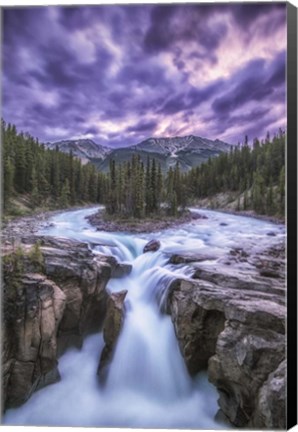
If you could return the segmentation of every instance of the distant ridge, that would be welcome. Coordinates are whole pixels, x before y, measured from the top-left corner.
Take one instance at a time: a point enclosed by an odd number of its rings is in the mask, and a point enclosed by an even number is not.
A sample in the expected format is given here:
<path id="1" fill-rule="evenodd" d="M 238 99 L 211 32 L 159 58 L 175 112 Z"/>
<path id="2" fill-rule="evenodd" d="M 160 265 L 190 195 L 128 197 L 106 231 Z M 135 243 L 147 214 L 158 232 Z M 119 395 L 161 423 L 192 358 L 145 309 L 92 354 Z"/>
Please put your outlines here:
<path id="1" fill-rule="evenodd" d="M 104 159 L 112 150 L 111 148 L 105 147 L 99 144 L 96 144 L 93 140 L 89 139 L 79 139 L 77 140 L 63 140 L 51 143 L 46 143 L 46 146 L 51 149 L 55 149 L 56 147 L 61 151 L 65 153 L 69 153 L 72 151 L 73 155 L 81 159 L 83 163 L 92 162 L 92 159 Z"/>
<path id="2" fill-rule="evenodd" d="M 213 157 L 230 150 L 231 145 L 218 139 L 212 140 L 193 135 L 183 136 L 185 137 L 161 138 L 157 138 L 151 137 L 135 145 L 114 149 L 100 145 L 89 139 L 69 140 L 64 140 L 52 143 L 46 143 L 47 147 L 53 149 L 57 147 L 60 151 L 68 153 L 72 151 L 73 155 L 80 158 L 85 163 L 90 162 L 95 164 L 100 170 L 107 171 L 109 167 L 110 160 L 114 160 L 118 163 L 130 160 L 133 154 L 138 154 L 145 164 L 148 156 L 153 157 L 160 163 L 163 171 L 167 170 L 170 166 L 174 166 L 178 160 L 182 171 L 186 171 L 195 166 L 207 161 L 209 157 Z"/>

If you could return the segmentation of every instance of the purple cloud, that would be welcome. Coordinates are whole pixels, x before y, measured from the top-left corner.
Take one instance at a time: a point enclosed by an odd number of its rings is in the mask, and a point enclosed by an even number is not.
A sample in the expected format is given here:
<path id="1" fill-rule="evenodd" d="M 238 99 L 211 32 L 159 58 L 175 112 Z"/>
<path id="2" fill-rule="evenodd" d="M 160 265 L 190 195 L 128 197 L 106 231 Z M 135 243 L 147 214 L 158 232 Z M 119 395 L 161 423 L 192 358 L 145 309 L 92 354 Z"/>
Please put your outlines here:
<path id="1" fill-rule="evenodd" d="M 145 36 L 144 41 L 145 50 L 150 53 L 156 53 L 173 48 L 177 42 L 183 42 L 196 41 L 198 45 L 202 46 L 207 50 L 214 50 L 218 45 L 222 37 L 224 37 L 227 31 L 225 24 L 219 22 L 217 26 L 208 26 L 208 19 L 214 12 L 214 8 L 211 8 L 207 5 L 196 6 L 196 5 L 179 6 L 159 5 L 152 10 L 151 17 L 151 24 Z"/>
<path id="2" fill-rule="evenodd" d="M 152 131 L 156 128 L 157 124 L 155 121 L 148 121 L 146 122 L 142 121 L 140 122 L 134 126 L 131 126 L 127 128 L 127 131 L 130 132 L 138 133 L 139 132 L 146 133 L 150 133 L 150 131 Z"/>
<path id="3" fill-rule="evenodd" d="M 231 5 L 231 12 L 234 18 L 236 24 L 242 29 L 244 28 L 247 29 L 257 21 L 261 17 L 269 18 L 268 21 L 272 19 L 272 14 L 277 13 L 278 19 L 275 23 L 279 22 L 281 24 L 285 24 L 283 23 L 285 11 L 284 3 L 275 3 L 269 4 L 261 3 L 257 5 L 253 3 L 243 3 L 239 4 Z"/>
<path id="4" fill-rule="evenodd" d="M 215 99 L 212 105 L 213 109 L 218 116 L 229 116 L 234 110 L 251 101 L 261 101 L 272 95 L 277 86 L 284 85 L 285 79 L 285 53 L 279 53 L 269 66 L 263 59 L 256 59 L 251 62 L 242 70 L 233 77 L 231 78 L 227 92 L 220 97 Z M 238 83 L 233 86 L 233 82 Z"/>
<path id="5" fill-rule="evenodd" d="M 285 4 L 227 4 L 119 5 L 3 8 L 3 71 L 2 78 L 4 119 L 43 141 L 50 141 L 88 135 L 101 144 L 115 147 L 137 143 L 148 136 L 168 136 L 180 134 L 193 134 L 229 140 L 233 143 L 240 141 L 247 130 L 259 135 L 278 124 L 285 126 L 285 99 L 286 11 Z"/>

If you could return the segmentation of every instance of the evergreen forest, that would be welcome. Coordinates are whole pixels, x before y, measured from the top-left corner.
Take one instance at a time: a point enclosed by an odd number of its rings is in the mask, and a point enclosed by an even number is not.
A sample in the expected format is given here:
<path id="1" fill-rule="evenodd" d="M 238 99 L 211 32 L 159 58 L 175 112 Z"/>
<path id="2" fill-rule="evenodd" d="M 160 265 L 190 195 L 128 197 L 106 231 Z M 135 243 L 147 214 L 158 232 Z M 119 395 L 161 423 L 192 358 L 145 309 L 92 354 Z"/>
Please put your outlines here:
<path id="1" fill-rule="evenodd" d="M 198 167 L 191 170 L 187 173 L 183 181 L 189 197 L 193 199 L 211 198 L 221 193 L 232 193 L 238 197 L 237 210 L 253 210 L 256 214 L 284 217 L 285 209 L 285 155 L 286 135 L 285 131 L 281 130 L 271 138 L 269 133 L 267 133 L 266 139 L 260 142 L 256 137 L 253 142 L 253 147 L 249 146 L 247 136 L 242 145 L 232 147 L 230 153 L 222 153 L 216 158 L 209 159 L 207 163 L 203 164 Z M 218 207 L 215 199 L 214 208 Z"/>
<path id="2" fill-rule="evenodd" d="M 94 166 L 90 164 L 84 165 L 71 154 L 65 154 L 57 150 L 49 150 L 36 139 L 27 134 L 18 133 L 15 126 L 2 121 L 2 132 L 3 194 L 3 205 L 4 213 L 11 213 L 15 210 L 13 204 L 15 198 L 26 197 L 26 201 L 33 210 L 37 208 L 44 209 L 66 208 L 72 206 L 88 203 L 96 203 L 103 202 L 105 195 L 106 177 L 96 170 Z"/>
<path id="3" fill-rule="evenodd" d="M 133 155 L 130 161 L 117 164 L 111 160 L 109 173 L 99 172 L 93 164 L 84 164 L 71 153 L 62 153 L 57 149 L 51 150 L 29 135 L 17 131 L 15 125 L 7 124 L 2 120 L 3 206 L 4 214 L 17 214 L 14 203 L 17 199 L 24 198 L 32 211 L 65 208 L 72 206 L 101 203 L 105 205 L 107 216 L 116 216 L 140 219 L 156 216 L 178 216 L 183 213 L 188 205 L 196 205 L 200 199 L 208 198 L 215 209 L 221 207 L 216 198 L 221 194 L 232 194 L 237 197 L 237 210 L 252 210 L 256 213 L 284 218 L 285 208 L 285 147 L 286 133 L 281 130 L 271 138 L 269 133 L 264 141 L 254 140 L 253 146 L 249 146 L 247 136 L 243 144 L 232 147 L 229 153 L 222 153 L 188 172 L 181 172 L 179 164 L 169 168 L 166 173 L 162 173 L 161 168 L 154 158 L 148 158 L 145 166 L 138 156 Z"/>

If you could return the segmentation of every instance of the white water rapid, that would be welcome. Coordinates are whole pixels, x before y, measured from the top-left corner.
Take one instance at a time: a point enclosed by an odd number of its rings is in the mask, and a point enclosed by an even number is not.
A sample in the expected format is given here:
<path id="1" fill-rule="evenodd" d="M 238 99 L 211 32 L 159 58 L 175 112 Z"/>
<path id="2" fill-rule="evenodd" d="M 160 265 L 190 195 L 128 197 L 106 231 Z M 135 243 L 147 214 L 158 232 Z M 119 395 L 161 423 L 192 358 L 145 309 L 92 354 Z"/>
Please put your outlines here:
<path id="1" fill-rule="evenodd" d="M 2 420 L 5 425 L 74 426 L 87 427 L 166 428 L 201 429 L 226 429 L 227 425 L 223 425 L 213 420 L 218 408 L 217 403 L 218 395 L 214 387 L 208 382 L 206 374 L 202 373 L 193 379 L 189 377 L 179 349 L 170 317 L 160 311 L 165 291 L 171 280 L 179 274 L 189 277 L 193 273 L 190 266 L 168 264 L 169 253 L 188 251 L 212 254 L 220 257 L 234 246 L 254 248 L 280 240 L 285 236 L 284 227 L 255 219 L 200 210 L 207 218 L 152 234 L 135 235 L 126 233 L 114 233 L 98 232 L 87 223 L 85 216 L 96 212 L 92 209 L 66 212 L 52 218 L 51 223 L 41 234 L 72 238 L 93 244 L 103 242 L 106 246 L 95 246 L 95 252 L 113 255 L 121 262 L 130 262 L 133 267 L 132 272 L 123 278 L 110 280 L 107 289 L 111 292 L 129 290 L 125 300 L 126 313 L 124 325 L 117 344 L 105 387 L 101 387 L 98 383 L 96 372 L 103 344 L 102 333 L 86 337 L 82 350 L 70 349 L 59 360 L 59 370 L 62 377 L 61 381 L 38 391 L 20 408 L 7 410 Z M 156 252 L 142 253 L 144 245 L 153 237 L 161 241 L 161 249 Z"/>

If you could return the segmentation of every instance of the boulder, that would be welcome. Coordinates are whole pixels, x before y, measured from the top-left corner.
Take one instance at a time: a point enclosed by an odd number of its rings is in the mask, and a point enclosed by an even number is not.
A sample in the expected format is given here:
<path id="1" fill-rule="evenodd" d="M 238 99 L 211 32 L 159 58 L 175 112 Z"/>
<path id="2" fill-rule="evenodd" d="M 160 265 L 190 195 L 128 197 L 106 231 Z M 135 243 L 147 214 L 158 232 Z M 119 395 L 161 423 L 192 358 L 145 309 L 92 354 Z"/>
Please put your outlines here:
<path id="1" fill-rule="evenodd" d="M 191 213 L 192 219 L 196 220 L 201 219 L 205 220 L 209 218 L 205 215 L 197 212 L 193 212 Z"/>
<path id="2" fill-rule="evenodd" d="M 143 253 L 149 252 L 153 252 L 158 251 L 161 245 L 159 240 L 153 239 L 154 240 L 150 240 L 145 246 L 143 250 Z"/>
<path id="3" fill-rule="evenodd" d="M 114 278 L 120 278 L 128 275 L 132 270 L 132 266 L 131 264 L 123 263 L 118 263 L 117 259 L 116 258 L 112 256 L 108 256 L 101 254 L 97 254 L 95 259 L 99 262 L 104 263 L 108 263 L 110 266 L 112 271 L 111 272 L 111 277 Z"/>
<path id="4" fill-rule="evenodd" d="M 100 382 L 104 383 L 106 379 L 109 365 L 112 359 L 115 347 L 120 333 L 123 325 L 124 320 L 125 308 L 124 303 L 127 292 L 127 290 L 123 290 L 123 291 L 115 293 L 110 294 L 108 299 L 107 306 L 107 311 L 104 323 L 103 330 L 103 334 L 105 345 L 101 354 L 100 360 L 97 373 L 100 379 Z"/>
<path id="5" fill-rule="evenodd" d="M 217 257 L 213 255 L 206 254 L 200 253 L 193 253 L 187 252 L 189 253 L 179 253 L 171 255 L 169 262 L 169 263 L 176 264 L 196 263 L 210 260 L 212 261 L 217 259 Z"/>

